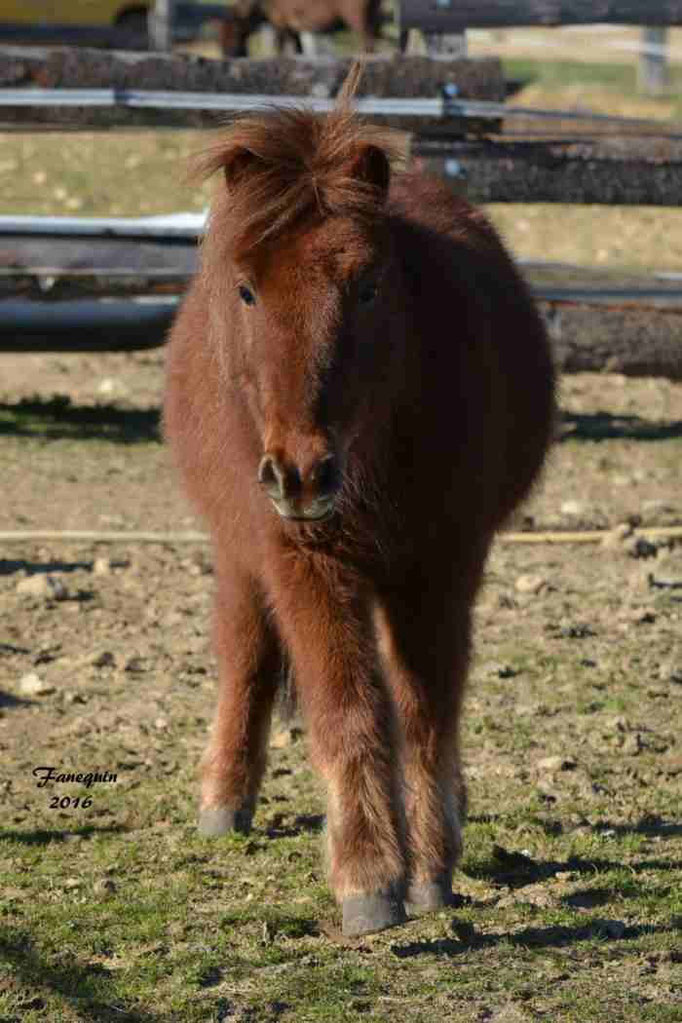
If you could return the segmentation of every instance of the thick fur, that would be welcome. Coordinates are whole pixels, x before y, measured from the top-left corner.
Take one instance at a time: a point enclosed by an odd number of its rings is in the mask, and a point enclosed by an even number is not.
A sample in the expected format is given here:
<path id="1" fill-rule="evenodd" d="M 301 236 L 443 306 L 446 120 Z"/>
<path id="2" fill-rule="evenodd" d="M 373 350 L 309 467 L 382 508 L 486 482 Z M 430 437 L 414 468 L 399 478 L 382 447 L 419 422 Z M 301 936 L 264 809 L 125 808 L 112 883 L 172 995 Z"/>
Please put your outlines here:
<path id="1" fill-rule="evenodd" d="M 271 711 L 283 661 L 292 665 L 308 729 L 312 758 L 328 783 L 331 884 L 339 899 L 439 884 L 450 875 L 460 851 L 464 788 L 458 748 L 458 727 L 469 656 L 472 606 L 493 534 L 528 492 L 542 465 L 553 422 L 553 374 L 545 331 L 528 292 L 489 222 L 438 180 L 416 172 L 389 175 L 392 139 L 358 123 L 343 105 L 335 115 L 266 113 L 237 123 L 206 159 L 206 169 L 223 171 L 198 274 L 174 326 L 169 344 L 165 429 L 186 486 L 213 533 L 217 579 L 215 640 L 220 672 L 220 694 L 215 728 L 205 760 L 202 806 L 251 814 L 263 773 Z M 334 516 L 320 523 L 280 518 L 258 482 L 259 462 L 271 450 L 301 466 L 332 451 L 343 469 Z M 256 301 L 247 306 L 237 289 L 247 283 Z"/>

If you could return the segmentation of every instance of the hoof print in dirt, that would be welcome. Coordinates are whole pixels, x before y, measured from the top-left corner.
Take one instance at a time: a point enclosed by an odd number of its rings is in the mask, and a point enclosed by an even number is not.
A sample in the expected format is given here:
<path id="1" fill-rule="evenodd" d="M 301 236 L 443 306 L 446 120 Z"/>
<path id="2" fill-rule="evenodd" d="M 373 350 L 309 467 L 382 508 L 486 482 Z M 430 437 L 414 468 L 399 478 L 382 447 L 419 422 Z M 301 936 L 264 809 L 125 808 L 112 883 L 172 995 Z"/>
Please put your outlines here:
<path id="1" fill-rule="evenodd" d="M 252 815 L 251 810 L 235 810 L 225 807 L 221 808 L 205 808 L 200 811 L 198 829 L 201 834 L 208 837 L 217 837 L 234 832 L 247 834 L 251 831 Z"/>
<path id="2" fill-rule="evenodd" d="M 407 918 L 403 904 L 403 896 L 392 888 L 370 894 L 349 896 L 344 899 L 342 905 L 343 915 L 342 932 L 345 937 L 356 937 L 381 931 L 406 922 Z"/>

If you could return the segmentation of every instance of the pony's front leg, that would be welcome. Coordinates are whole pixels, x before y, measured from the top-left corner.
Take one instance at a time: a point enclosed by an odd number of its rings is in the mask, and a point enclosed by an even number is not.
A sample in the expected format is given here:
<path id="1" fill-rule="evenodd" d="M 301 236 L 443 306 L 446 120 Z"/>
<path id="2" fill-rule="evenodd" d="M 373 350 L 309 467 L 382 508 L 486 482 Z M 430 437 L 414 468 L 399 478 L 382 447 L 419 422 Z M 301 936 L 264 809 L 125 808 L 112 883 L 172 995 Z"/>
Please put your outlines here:
<path id="1" fill-rule="evenodd" d="M 470 610 L 468 599 L 447 600 L 436 584 L 433 590 L 427 589 L 416 579 L 381 595 L 376 615 L 379 641 L 386 673 L 402 723 L 406 813 L 409 829 L 411 874 L 406 903 L 409 910 L 433 910 L 452 903 L 452 873 L 461 852 L 461 831 L 466 802 L 466 796 L 459 755 L 459 717 L 468 664 L 470 637 Z"/>
<path id="2" fill-rule="evenodd" d="M 312 760 L 329 785 L 327 830 L 330 862 L 330 884 L 343 910 L 343 933 L 350 936 L 373 932 L 404 922 L 404 902 L 407 869 L 397 732 L 392 701 L 379 669 L 370 600 L 350 574 L 319 555 L 292 554 L 278 558 L 273 571 L 273 598 L 281 632 L 293 661 L 297 689 L 308 725 Z"/>
<path id="3" fill-rule="evenodd" d="M 218 584 L 215 608 L 214 641 L 219 667 L 219 697 L 212 735 L 204 758 L 199 830 L 206 835 L 218 835 L 233 830 L 249 832 L 257 795 L 266 763 L 267 744 L 273 703 L 281 671 L 280 647 L 256 581 L 241 574 L 231 566 L 218 567 Z"/>

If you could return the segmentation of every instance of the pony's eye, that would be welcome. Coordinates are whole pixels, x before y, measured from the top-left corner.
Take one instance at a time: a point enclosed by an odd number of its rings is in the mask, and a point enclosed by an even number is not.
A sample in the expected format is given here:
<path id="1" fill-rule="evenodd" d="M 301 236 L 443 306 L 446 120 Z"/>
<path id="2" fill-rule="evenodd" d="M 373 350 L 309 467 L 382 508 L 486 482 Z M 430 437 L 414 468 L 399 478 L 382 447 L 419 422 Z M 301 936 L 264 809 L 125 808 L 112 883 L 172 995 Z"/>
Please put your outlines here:
<path id="1" fill-rule="evenodd" d="M 360 281 L 358 288 L 358 300 L 361 305 L 370 305 L 375 299 L 378 292 L 378 286 L 375 280 L 370 278 L 365 279 Z"/>
<path id="2" fill-rule="evenodd" d="M 241 284 L 238 288 L 238 292 L 241 299 L 245 305 L 250 306 L 255 305 L 256 299 L 254 293 L 247 285 Z"/>

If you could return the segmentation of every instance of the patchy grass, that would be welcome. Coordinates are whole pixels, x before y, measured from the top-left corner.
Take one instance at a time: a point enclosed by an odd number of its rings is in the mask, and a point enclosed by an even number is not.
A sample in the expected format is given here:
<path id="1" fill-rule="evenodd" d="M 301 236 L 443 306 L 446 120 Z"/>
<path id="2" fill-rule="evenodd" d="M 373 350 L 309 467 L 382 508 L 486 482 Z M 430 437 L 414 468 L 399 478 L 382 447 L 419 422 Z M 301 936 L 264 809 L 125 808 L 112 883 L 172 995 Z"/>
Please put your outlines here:
<path id="1" fill-rule="evenodd" d="M 214 666 L 208 645 L 211 587 L 210 559 L 205 548 L 23 544 L 0 560 L 0 611 L 5 627 L 0 648 L 0 749 L 10 768 L 2 788 L 0 1020 L 7 1021 L 269 1021 L 414 1020 L 617 1021 L 672 1023 L 682 1010 L 682 901 L 678 879 L 682 867 L 679 590 L 652 587 L 649 579 L 682 580 L 682 547 L 662 543 L 644 560 L 626 540 L 613 547 L 495 547 L 476 612 L 477 645 L 465 715 L 464 748 L 472 800 L 463 861 L 455 879 L 456 907 L 357 942 L 341 939 L 338 912 L 326 886 L 321 850 L 325 796 L 307 763 L 305 738 L 279 725 L 252 836 L 209 840 L 195 833 L 196 773 L 214 702 Z M 680 521 L 679 435 L 639 440 L 638 430 L 682 422 L 682 389 L 672 384 L 583 375 L 563 381 L 565 440 L 556 446 L 542 486 L 523 512 L 539 525 L 614 524 L 638 510 L 646 522 Z M 87 440 L 54 432 L 69 406 L 48 401 L 43 438 L 38 398 L 33 430 L 7 434 L 0 457 L 12 502 L 0 514 L 1 524 L 95 526 L 99 517 L 123 527 L 178 528 L 186 512 L 155 437 L 128 447 L 110 429 L 111 412 L 103 409 L 100 438 L 93 411 Z M 160 358 L 79 357 L 64 384 L 82 395 L 116 365 L 129 411 L 147 405 Z M 36 786 L 33 767 L 53 764 L 67 770 L 114 770 L 117 784 Z M 17 590 L 25 574 L 58 576 L 65 589 L 59 598 Z M 574 417 L 594 417 L 604 407 L 612 409 L 611 427 L 599 440 L 571 429 Z M 24 697 L 18 681 L 29 671 L 38 672 L 50 692 Z M 35 389 L 48 379 L 63 355 L 33 361 Z M 90 794 L 90 807 L 49 808 L 50 798 Z M 4 402 L 11 407 L 12 362 L 6 356 Z M 516 582 L 529 574 L 541 581 L 529 590 Z M 30 497 L 48 491 L 51 500 L 33 505 Z"/>

